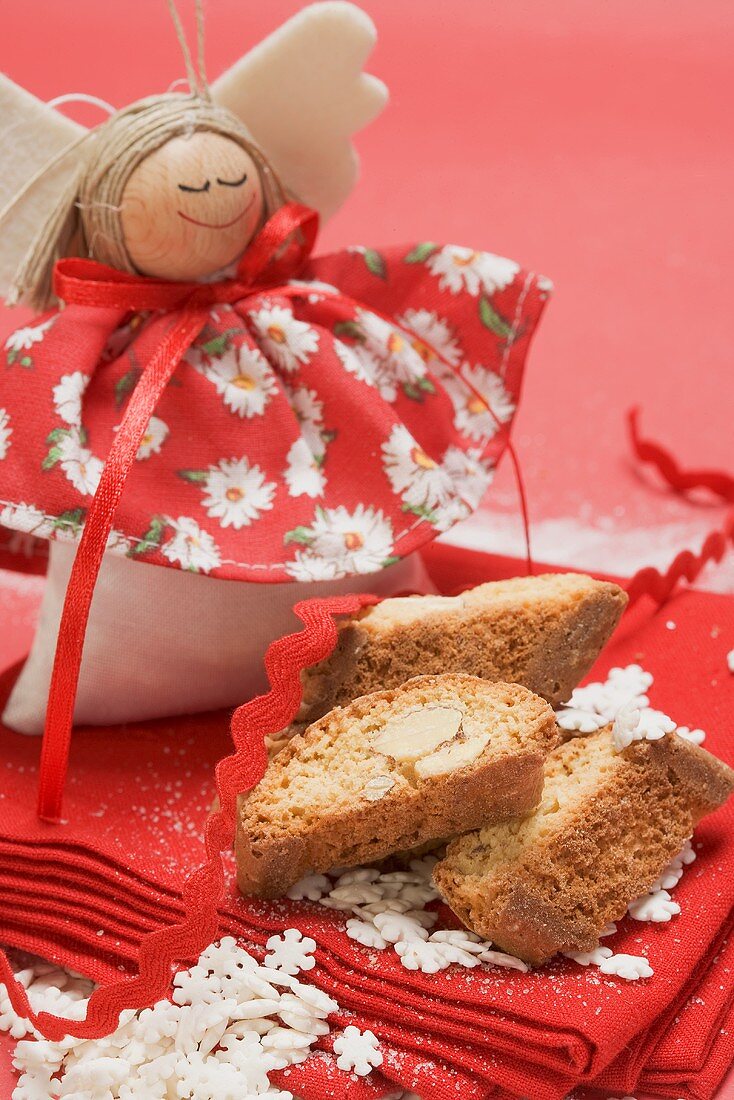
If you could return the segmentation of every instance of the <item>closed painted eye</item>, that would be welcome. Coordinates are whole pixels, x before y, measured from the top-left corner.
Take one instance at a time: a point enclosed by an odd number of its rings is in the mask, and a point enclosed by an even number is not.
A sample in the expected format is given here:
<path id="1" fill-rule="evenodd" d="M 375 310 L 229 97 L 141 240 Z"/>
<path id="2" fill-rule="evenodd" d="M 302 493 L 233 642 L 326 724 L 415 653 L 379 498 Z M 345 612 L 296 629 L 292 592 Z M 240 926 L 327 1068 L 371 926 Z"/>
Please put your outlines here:
<path id="1" fill-rule="evenodd" d="M 216 182 L 222 186 L 231 187 L 240 187 L 245 183 L 248 177 L 246 172 L 240 179 L 232 181 L 222 179 L 217 177 Z"/>
<path id="2" fill-rule="evenodd" d="M 178 187 L 181 191 L 189 193 L 198 193 L 209 192 L 212 183 L 207 179 L 202 187 L 196 187 L 179 183 Z"/>

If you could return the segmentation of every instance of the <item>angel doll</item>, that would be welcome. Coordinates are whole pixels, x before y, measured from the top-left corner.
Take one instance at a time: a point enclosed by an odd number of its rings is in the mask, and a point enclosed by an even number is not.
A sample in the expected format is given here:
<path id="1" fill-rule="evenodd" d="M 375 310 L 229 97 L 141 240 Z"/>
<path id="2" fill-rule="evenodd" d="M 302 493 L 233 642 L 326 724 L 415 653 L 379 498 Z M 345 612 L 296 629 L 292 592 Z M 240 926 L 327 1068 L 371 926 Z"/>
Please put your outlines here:
<path id="1" fill-rule="evenodd" d="M 507 441 L 529 343 L 548 285 L 506 259 L 468 248 L 423 242 L 380 250 L 356 247 L 314 258 L 316 227 L 348 195 L 357 174 L 351 135 L 381 111 L 387 91 L 361 68 L 374 42 L 374 28 L 364 13 L 349 3 L 327 2 L 307 7 L 211 85 L 188 57 L 190 92 L 149 96 L 87 132 L 2 77 L 0 95 L 5 141 L 0 193 L 6 212 L 0 225 L 0 292 L 46 312 L 7 339 L 0 392 L 0 538 L 4 564 L 29 569 L 47 554 L 47 580 L 35 642 L 5 707 L 4 722 L 15 730 L 67 740 L 72 722 L 104 724 L 236 705 L 263 686 L 261 656 L 270 639 L 297 626 L 290 608 L 303 597 L 354 591 L 425 591 L 431 586 L 417 551 L 477 508 Z"/>

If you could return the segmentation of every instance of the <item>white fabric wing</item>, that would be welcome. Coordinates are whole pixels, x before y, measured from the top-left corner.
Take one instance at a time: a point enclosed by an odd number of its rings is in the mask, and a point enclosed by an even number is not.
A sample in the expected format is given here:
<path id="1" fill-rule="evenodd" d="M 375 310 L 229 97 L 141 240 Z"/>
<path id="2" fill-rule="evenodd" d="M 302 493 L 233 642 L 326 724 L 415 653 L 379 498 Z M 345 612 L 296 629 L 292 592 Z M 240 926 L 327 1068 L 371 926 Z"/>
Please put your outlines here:
<path id="1" fill-rule="evenodd" d="M 350 193 L 358 175 L 358 160 L 350 137 L 379 114 L 387 100 L 387 90 L 382 82 L 361 70 L 376 41 L 376 31 L 369 17 L 355 5 L 339 0 L 329 0 L 307 7 L 243 57 L 211 86 L 213 99 L 239 116 L 276 168 L 287 188 L 300 200 L 316 209 L 323 219 L 329 217 Z"/>
<path id="2" fill-rule="evenodd" d="M 59 152 L 86 132 L 84 128 L 41 101 L 0 73 L 0 212 L 32 177 Z M 0 297 L 6 297 L 16 271 L 40 225 L 58 200 L 74 165 L 74 158 L 72 154 L 43 176 L 0 223 Z"/>

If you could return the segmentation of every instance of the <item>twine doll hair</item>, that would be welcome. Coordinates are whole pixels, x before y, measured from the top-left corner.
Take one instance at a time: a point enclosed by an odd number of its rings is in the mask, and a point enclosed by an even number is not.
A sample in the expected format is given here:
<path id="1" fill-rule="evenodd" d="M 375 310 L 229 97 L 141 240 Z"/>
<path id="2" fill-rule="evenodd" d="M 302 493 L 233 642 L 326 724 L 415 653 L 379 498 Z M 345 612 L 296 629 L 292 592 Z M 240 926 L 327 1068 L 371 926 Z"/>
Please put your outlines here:
<path id="1" fill-rule="evenodd" d="M 56 207 L 40 227 L 15 276 L 8 303 L 24 300 L 41 311 L 53 304 L 53 267 L 58 259 L 71 255 L 87 256 L 129 273 L 138 273 L 126 248 L 122 229 L 121 212 L 124 189 L 133 171 L 145 158 L 175 137 L 186 137 L 198 131 L 215 132 L 240 144 L 255 162 L 261 180 L 264 201 L 261 225 L 290 198 L 274 169 L 237 116 L 212 102 L 204 68 L 204 29 L 201 0 L 196 2 L 198 54 L 198 70 L 194 65 L 174 0 L 168 0 L 171 16 L 183 53 L 191 93 L 172 93 L 146 97 L 121 110 L 55 156 L 35 174 L 0 215 L 1 219 L 40 178 L 73 152 L 78 164 Z"/>
<path id="2" fill-rule="evenodd" d="M 57 206 L 40 228 L 14 279 L 14 299 L 22 298 L 38 309 L 46 309 L 53 301 L 52 280 L 55 261 L 67 255 L 85 255 L 131 274 L 137 271 L 125 246 L 121 218 L 123 192 L 132 172 L 149 155 L 172 139 L 201 131 L 215 132 L 236 142 L 247 151 L 257 166 L 263 189 L 263 221 L 267 220 L 288 198 L 275 171 L 240 121 L 230 112 L 195 95 L 170 94 L 145 98 L 116 113 L 89 133 L 74 148 L 79 163 Z"/>

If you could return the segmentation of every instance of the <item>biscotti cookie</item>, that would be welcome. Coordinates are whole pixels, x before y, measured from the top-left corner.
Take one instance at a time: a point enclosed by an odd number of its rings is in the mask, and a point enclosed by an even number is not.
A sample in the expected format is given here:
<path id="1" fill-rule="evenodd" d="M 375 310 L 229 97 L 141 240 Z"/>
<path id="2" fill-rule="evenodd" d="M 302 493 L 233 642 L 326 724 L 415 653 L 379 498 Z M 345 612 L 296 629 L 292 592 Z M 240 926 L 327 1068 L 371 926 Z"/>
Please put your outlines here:
<path id="1" fill-rule="evenodd" d="M 416 674 L 463 672 L 489 680 L 520 683 L 556 706 L 567 700 L 576 685 L 588 671 L 617 624 L 628 598 L 618 585 L 597 581 L 586 575 L 569 573 L 545 575 L 487 583 L 454 597 L 428 596 L 390 598 L 340 623 L 337 647 L 328 658 L 303 673 L 304 697 L 297 721 L 306 725 L 332 709 L 368 692 L 397 686 Z"/>
<path id="2" fill-rule="evenodd" d="M 443 860 L 434 868 L 434 880 L 440 893 L 467 927 L 529 963 L 538 964 L 560 951 L 587 951 L 595 947 L 604 925 L 623 916 L 629 903 L 647 890 L 682 847 L 701 817 L 722 804 L 734 788 L 734 771 L 707 752 L 671 733 L 659 741 L 638 741 L 622 752 L 615 751 L 609 726 L 597 733 L 562 744 L 548 756 L 542 802 L 529 817 L 502 825 L 490 825 L 452 841 Z"/>
<path id="3" fill-rule="evenodd" d="M 529 812 L 541 796 L 545 758 L 558 739 L 554 715 L 548 704 L 521 686 L 495 683 L 462 674 L 416 677 L 400 687 L 367 695 L 336 709 L 295 737 L 271 763 L 261 783 L 240 802 L 236 846 L 239 886 L 243 893 L 267 897 L 279 896 L 306 873 L 383 858 L 390 853 L 471 829 L 488 820 L 503 821 Z"/>

